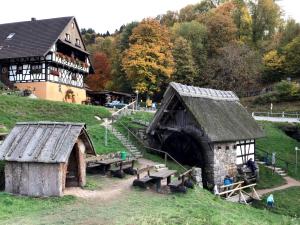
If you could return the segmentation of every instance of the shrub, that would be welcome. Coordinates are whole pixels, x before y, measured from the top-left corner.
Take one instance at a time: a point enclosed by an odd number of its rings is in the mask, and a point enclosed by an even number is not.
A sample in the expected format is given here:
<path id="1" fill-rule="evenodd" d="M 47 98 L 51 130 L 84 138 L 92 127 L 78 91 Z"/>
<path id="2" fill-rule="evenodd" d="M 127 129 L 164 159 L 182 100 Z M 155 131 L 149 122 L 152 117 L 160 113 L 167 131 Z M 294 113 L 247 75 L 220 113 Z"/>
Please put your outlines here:
<path id="1" fill-rule="evenodd" d="M 275 85 L 275 91 L 281 96 L 295 96 L 299 94 L 300 94 L 300 88 L 299 84 L 295 82 L 281 81 Z"/>

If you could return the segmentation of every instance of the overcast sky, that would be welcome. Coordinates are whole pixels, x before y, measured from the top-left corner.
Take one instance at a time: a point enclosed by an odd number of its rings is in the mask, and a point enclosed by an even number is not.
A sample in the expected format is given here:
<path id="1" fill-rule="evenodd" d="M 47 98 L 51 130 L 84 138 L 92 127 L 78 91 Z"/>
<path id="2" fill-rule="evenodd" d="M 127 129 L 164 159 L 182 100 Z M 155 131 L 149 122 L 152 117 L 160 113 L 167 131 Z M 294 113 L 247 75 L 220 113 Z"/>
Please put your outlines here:
<path id="1" fill-rule="evenodd" d="M 31 16 L 40 19 L 67 16 L 75 16 L 81 28 L 93 28 L 98 32 L 103 33 L 108 30 L 112 32 L 123 24 L 133 21 L 139 21 L 146 17 L 155 17 L 156 15 L 164 13 L 168 10 L 178 10 L 188 4 L 200 2 L 199 0 L 104 0 L 86 0 L 82 1 L 76 0 L 6 0 L 1 2 L 0 23 L 12 22 L 30 20 Z M 285 11 L 285 17 L 293 17 L 300 23 L 300 0 L 280 0 L 279 3 Z"/>

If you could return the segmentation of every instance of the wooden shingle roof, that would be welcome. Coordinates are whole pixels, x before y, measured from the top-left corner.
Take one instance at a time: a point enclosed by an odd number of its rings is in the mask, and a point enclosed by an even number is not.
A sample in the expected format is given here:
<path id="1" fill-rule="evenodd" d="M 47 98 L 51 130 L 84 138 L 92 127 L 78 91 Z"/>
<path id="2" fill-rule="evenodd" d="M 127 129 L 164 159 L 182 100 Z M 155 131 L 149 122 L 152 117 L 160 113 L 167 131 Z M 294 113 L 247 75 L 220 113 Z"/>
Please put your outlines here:
<path id="1" fill-rule="evenodd" d="M 49 122 L 28 122 L 24 123 L 17 123 L 0 147 L 0 160 L 23 162 L 32 162 L 55 163 L 67 162 L 70 154 L 79 136 L 84 143 L 86 148 L 86 153 L 95 155 L 95 151 L 91 142 L 85 129 L 85 124 L 81 123 L 71 123 Z"/>
<path id="2" fill-rule="evenodd" d="M 57 40 L 59 36 L 67 25 L 74 17 L 63 17 L 59 18 L 47 19 L 41 20 L 37 20 L 4 24 L 0 24 L 0 59 L 19 58 L 23 57 L 44 56 L 46 55 L 52 46 Z M 10 34 L 14 34 L 11 39 L 6 39 Z"/>

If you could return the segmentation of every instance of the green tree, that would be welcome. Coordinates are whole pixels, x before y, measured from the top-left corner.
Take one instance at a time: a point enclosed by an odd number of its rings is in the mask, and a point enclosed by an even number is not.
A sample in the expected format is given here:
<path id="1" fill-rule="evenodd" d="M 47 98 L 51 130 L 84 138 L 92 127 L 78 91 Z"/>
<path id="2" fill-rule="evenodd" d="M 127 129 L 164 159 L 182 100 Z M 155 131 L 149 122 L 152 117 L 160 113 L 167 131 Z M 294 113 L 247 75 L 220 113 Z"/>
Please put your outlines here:
<path id="1" fill-rule="evenodd" d="M 284 64 L 287 75 L 288 76 L 300 77 L 300 36 L 299 36 L 295 38 L 292 41 L 284 47 L 285 64 Z"/>
<path id="2" fill-rule="evenodd" d="M 251 34 L 252 19 L 250 13 L 246 4 L 244 0 L 234 0 L 234 3 L 235 7 L 233 11 L 233 17 L 235 24 L 237 28 L 237 36 L 239 40 L 245 42 L 249 42 L 251 39 Z"/>
<path id="3" fill-rule="evenodd" d="M 138 26 L 133 29 L 133 32 L 130 38 L 130 47 L 124 53 L 122 64 L 127 76 L 132 82 L 135 89 L 141 93 L 145 93 L 152 95 L 160 91 L 161 87 L 165 86 L 166 82 L 170 77 L 173 72 L 173 68 L 172 45 L 170 39 L 170 35 L 166 27 L 161 25 L 157 20 L 149 19 L 144 19 Z"/>
<path id="4" fill-rule="evenodd" d="M 196 71 L 192 55 L 192 51 L 190 46 L 187 40 L 181 37 L 176 38 L 176 39 L 174 43 L 173 54 L 175 66 L 173 75 L 172 76 L 171 80 L 181 83 L 186 84 L 192 85 L 194 81 L 196 75 Z"/>
<path id="5" fill-rule="evenodd" d="M 300 35 L 300 24 L 298 23 L 293 19 L 288 19 L 282 31 L 280 43 L 281 46 L 283 46 L 287 44 L 293 40 L 295 38 Z"/>
<path id="6" fill-rule="evenodd" d="M 186 39 L 189 43 L 191 48 L 194 61 L 197 67 L 198 72 L 197 73 L 204 67 L 206 62 L 207 54 L 205 43 L 207 39 L 207 32 L 205 26 L 196 21 L 191 22 L 177 23 L 173 26 L 172 30 L 176 38 L 177 37 L 182 37 Z"/>
<path id="7" fill-rule="evenodd" d="M 274 0 L 258 0 L 257 3 L 251 1 L 252 25 L 252 39 L 254 43 L 257 43 L 262 40 L 266 38 L 270 38 L 274 34 L 276 29 L 279 24 L 280 20 L 280 7 L 276 4 Z"/>
<path id="8" fill-rule="evenodd" d="M 160 15 L 155 18 L 158 19 L 162 25 L 164 25 L 168 27 L 170 27 L 174 25 L 174 23 L 176 23 L 178 21 L 179 17 L 178 13 L 174 11 L 167 11 L 166 14 Z"/>

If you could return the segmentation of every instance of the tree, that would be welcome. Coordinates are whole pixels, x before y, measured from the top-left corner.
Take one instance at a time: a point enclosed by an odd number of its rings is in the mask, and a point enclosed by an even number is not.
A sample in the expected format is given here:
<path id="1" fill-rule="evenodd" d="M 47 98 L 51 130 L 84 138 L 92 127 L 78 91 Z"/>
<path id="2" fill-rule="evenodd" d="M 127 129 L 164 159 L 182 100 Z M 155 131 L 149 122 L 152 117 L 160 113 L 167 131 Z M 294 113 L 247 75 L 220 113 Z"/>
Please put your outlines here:
<path id="1" fill-rule="evenodd" d="M 174 23 L 176 23 L 178 21 L 179 17 L 178 13 L 174 11 L 167 11 L 167 13 L 162 15 L 157 16 L 156 20 L 157 18 L 163 26 L 164 25 L 168 27 L 170 27 L 174 25 Z"/>
<path id="2" fill-rule="evenodd" d="M 122 60 L 124 51 L 129 48 L 129 39 L 132 34 L 133 29 L 138 25 L 138 22 L 132 22 L 122 27 L 122 32 L 114 38 L 112 53 L 112 84 L 111 88 L 115 90 L 131 93 L 133 91 L 131 81 L 129 81 L 125 72 L 122 65 Z"/>
<path id="3" fill-rule="evenodd" d="M 276 4 L 274 0 L 258 0 L 256 5 L 256 3 L 252 1 L 251 1 L 252 25 L 252 39 L 254 43 L 257 43 L 265 38 L 270 38 L 275 32 L 275 30 L 278 25 L 280 21 L 280 7 Z"/>
<path id="4" fill-rule="evenodd" d="M 284 47 L 285 64 L 284 65 L 288 76 L 300 77 L 300 68 L 299 64 L 300 60 L 300 36 L 299 36 L 295 38 L 292 41 Z"/>
<path id="5" fill-rule="evenodd" d="M 205 65 L 207 56 L 206 46 L 205 45 L 207 38 L 207 32 L 205 26 L 196 21 L 193 21 L 189 22 L 177 23 L 173 26 L 172 30 L 175 37 L 182 37 L 187 40 L 190 46 L 192 53 L 194 61 L 197 67 L 197 73 L 198 73 L 202 70 Z"/>
<path id="6" fill-rule="evenodd" d="M 283 29 L 281 37 L 280 44 L 282 46 L 284 46 L 290 42 L 295 38 L 300 35 L 300 24 L 298 23 L 293 19 L 288 19 Z"/>
<path id="7" fill-rule="evenodd" d="M 262 66 L 261 59 L 260 55 L 255 51 L 251 50 L 247 45 L 239 43 L 230 43 L 218 50 L 218 53 L 216 57 L 209 59 L 205 75 L 203 77 L 203 85 L 218 89 L 227 90 L 231 90 L 240 93 L 254 89 L 258 84 L 258 79 L 259 81 Z"/>
<path id="8" fill-rule="evenodd" d="M 92 60 L 95 72 L 95 74 L 92 74 L 87 77 L 86 82 L 89 87 L 93 90 L 98 91 L 103 90 L 106 88 L 107 82 L 111 80 L 111 66 L 107 57 L 105 53 L 104 53 L 99 52 L 95 53 Z"/>
<path id="9" fill-rule="evenodd" d="M 231 17 L 234 6 L 233 3 L 229 2 L 223 4 L 217 8 L 210 11 L 206 14 L 199 18 L 199 21 L 205 25 L 207 29 L 208 39 L 209 57 L 216 53 L 218 49 L 222 47 L 226 44 L 236 39 L 236 35 L 237 29 L 234 23 L 232 16 Z"/>
<path id="10" fill-rule="evenodd" d="M 181 37 L 179 37 L 175 40 L 173 52 L 174 61 L 175 65 L 174 72 L 171 79 L 174 81 L 181 83 L 192 85 L 194 81 L 196 73 L 196 71 L 192 55 L 192 51 L 190 46 L 187 40 Z"/>
<path id="11" fill-rule="evenodd" d="M 263 58 L 264 71 L 263 76 L 263 81 L 266 82 L 273 82 L 280 81 L 282 78 L 284 74 L 284 67 L 285 57 L 279 54 L 278 54 L 277 50 L 272 50 L 264 55 Z"/>
<path id="12" fill-rule="evenodd" d="M 251 39 L 251 34 L 252 19 L 247 6 L 244 0 L 233 0 L 235 7 L 233 11 L 233 16 L 234 22 L 237 28 L 237 36 L 240 41 L 245 42 L 249 42 Z"/>
<path id="13" fill-rule="evenodd" d="M 141 93 L 145 93 L 152 95 L 160 91 L 161 87 L 165 85 L 167 78 L 168 80 L 173 72 L 173 59 L 171 50 L 172 46 L 170 40 L 169 33 L 166 27 L 161 25 L 157 20 L 149 19 L 144 19 L 138 26 L 133 29 L 133 32 L 130 38 L 130 45 L 129 49 L 125 50 L 122 62 L 123 67 L 128 77 L 133 83 L 135 89 Z"/>

